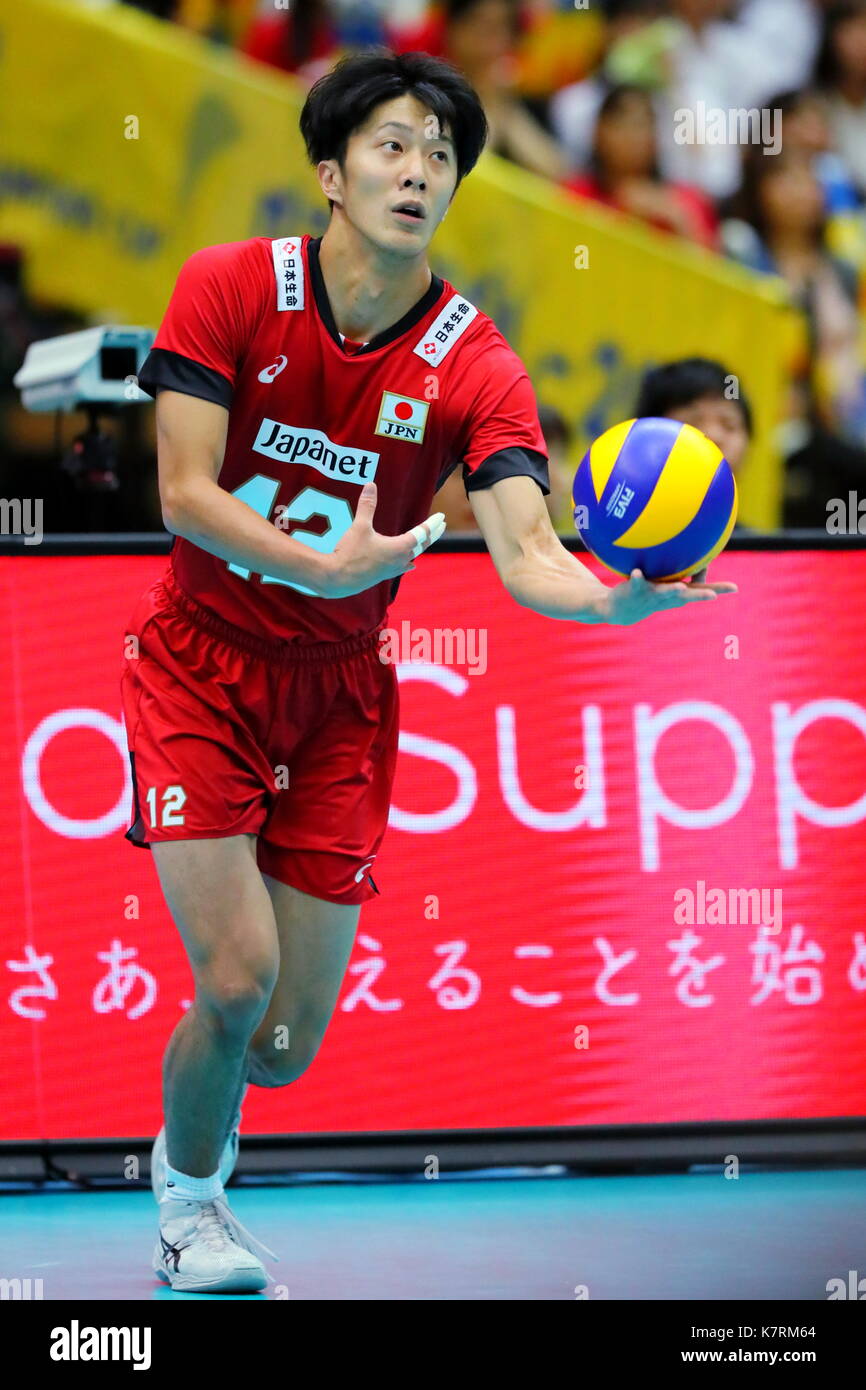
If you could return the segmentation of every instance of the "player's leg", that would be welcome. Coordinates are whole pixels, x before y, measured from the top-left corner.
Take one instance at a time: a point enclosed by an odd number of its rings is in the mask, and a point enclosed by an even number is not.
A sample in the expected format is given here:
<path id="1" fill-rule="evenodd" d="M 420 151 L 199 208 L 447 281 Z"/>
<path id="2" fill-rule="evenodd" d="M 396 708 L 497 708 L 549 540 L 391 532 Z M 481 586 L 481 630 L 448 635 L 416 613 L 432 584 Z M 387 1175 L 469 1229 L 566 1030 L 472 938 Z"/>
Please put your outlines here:
<path id="1" fill-rule="evenodd" d="M 251 1043 L 249 1077 L 260 1085 L 279 1086 L 293 1081 L 307 1068 L 317 1052 L 334 1011 L 353 946 L 361 905 L 377 892 L 369 874 L 386 829 L 398 747 L 398 691 L 394 668 L 379 661 L 377 640 L 366 640 L 357 650 L 321 664 L 301 662 L 285 671 L 279 708 L 293 725 L 308 719 L 309 725 L 291 760 L 288 784 L 273 804 L 257 841 L 257 860 L 272 899 L 280 946 L 280 972 L 268 1007 Z M 279 755 L 289 736 L 278 718 L 270 734 L 269 761 L 275 765 L 288 760 Z"/>
<path id="2" fill-rule="evenodd" d="M 323 1039 L 334 1010 L 354 942 L 361 906 L 333 904 L 263 875 L 272 903 L 279 943 L 280 965 L 278 977 L 265 1013 L 250 1042 L 247 1077 L 255 1085 L 270 1087 L 284 1085 L 300 1076 L 311 1063 Z"/>
<path id="3" fill-rule="evenodd" d="M 195 1000 L 172 1034 L 164 1056 L 163 1079 L 167 1161 L 172 1168 L 193 1177 L 204 1178 L 216 1173 L 225 1137 L 234 1114 L 238 1093 L 246 1075 L 248 1045 L 266 1010 L 279 972 L 279 945 L 272 901 L 256 863 L 255 839 L 251 834 L 223 838 L 154 843 L 152 847 L 162 889 L 186 949 L 195 980 Z"/>

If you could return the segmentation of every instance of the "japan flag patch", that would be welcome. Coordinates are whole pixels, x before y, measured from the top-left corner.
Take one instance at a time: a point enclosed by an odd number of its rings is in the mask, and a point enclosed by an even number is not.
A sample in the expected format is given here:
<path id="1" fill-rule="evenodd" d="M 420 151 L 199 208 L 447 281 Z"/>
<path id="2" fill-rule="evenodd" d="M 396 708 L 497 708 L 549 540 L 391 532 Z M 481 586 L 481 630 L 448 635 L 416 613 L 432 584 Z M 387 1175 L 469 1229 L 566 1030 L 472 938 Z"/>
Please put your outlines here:
<path id="1" fill-rule="evenodd" d="M 387 437 L 417 444 L 423 441 L 430 403 L 384 390 L 374 433 Z"/>

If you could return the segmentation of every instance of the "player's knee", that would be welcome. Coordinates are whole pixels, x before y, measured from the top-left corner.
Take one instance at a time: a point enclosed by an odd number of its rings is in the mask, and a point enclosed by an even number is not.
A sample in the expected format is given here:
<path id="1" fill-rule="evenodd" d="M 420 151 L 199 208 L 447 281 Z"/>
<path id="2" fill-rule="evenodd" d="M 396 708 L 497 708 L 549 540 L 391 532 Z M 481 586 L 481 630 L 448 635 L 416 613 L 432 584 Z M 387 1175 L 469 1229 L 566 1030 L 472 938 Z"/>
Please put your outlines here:
<path id="1" fill-rule="evenodd" d="M 320 1039 L 302 1036 L 292 1037 L 291 1032 L 288 1047 L 278 1046 L 278 1039 L 269 1039 L 263 1042 L 257 1040 L 248 1051 L 248 1078 L 253 1084 L 265 1087 L 278 1087 L 286 1085 L 299 1078 L 311 1064 L 318 1050 Z"/>
<path id="2" fill-rule="evenodd" d="M 204 1011 L 213 1026 L 224 1032 L 249 1037 L 265 1013 L 273 988 L 274 981 L 269 971 L 239 970 L 236 965 L 230 972 L 208 972 L 197 980 L 196 1003 Z"/>

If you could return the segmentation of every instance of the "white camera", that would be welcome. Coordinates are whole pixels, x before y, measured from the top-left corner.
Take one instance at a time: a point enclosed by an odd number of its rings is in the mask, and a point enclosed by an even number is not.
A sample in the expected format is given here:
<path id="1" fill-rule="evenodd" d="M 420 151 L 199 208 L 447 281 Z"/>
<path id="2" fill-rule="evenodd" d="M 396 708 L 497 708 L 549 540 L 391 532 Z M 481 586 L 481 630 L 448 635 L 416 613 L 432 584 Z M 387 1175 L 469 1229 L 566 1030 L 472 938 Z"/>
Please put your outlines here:
<path id="1" fill-rule="evenodd" d="M 23 364 L 14 377 L 14 384 L 21 392 L 23 406 L 32 411 L 74 410 L 82 405 L 106 407 L 149 402 L 151 398 L 138 386 L 138 374 L 155 336 L 153 330 L 142 327 L 99 326 L 33 343 L 28 347 Z"/>

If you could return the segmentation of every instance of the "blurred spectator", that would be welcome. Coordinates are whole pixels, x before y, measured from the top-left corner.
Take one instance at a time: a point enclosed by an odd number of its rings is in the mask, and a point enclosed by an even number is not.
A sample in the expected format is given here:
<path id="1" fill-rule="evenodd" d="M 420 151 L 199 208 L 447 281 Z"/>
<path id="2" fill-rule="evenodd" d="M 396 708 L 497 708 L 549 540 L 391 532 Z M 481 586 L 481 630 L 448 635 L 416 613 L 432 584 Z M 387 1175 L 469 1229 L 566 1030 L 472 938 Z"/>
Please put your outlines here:
<path id="1" fill-rule="evenodd" d="M 784 151 L 789 154 L 802 153 L 811 159 L 814 171 L 823 189 L 825 208 L 828 214 L 856 210 L 860 205 L 857 188 L 845 162 L 834 149 L 834 139 L 829 120 L 829 104 L 822 91 L 812 88 L 776 93 L 768 101 L 768 106 L 781 114 Z"/>
<path id="2" fill-rule="evenodd" d="M 786 280 L 794 301 L 805 311 L 809 324 L 813 356 L 815 404 L 824 412 L 827 423 L 837 422 L 859 433 L 863 423 L 863 384 L 859 350 L 859 322 L 856 308 L 857 284 L 851 268 L 830 253 L 826 245 L 826 217 L 823 192 L 807 155 L 784 152 L 774 157 L 755 149 L 747 160 L 742 191 L 732 205 L 733 217 L 725 222 L 723 232 L 726 249 L 740 262 L 765 273 L 780 275 Z"/>
<path id="3" fill-rule="evenodd" d="M 752 437 L 753 425 L 751 407 L 737 377 L 717 361 L 698 357 L 677 360 L 649 369 L 642 379 L 634 413 L 637 418 L 646 416 L 667 418 L 691 425 L 700 430 L 721 450 L 735 476 L 741 468 Z M 748 530 L 738 520 L 732 529 L 741 533 Z"/>
<path id="4" fill-rule="evenodd" d="M 856 307 L 856 279 L 850 267 L 831 254 L 826 245 L 826 218 L 822 188 L 806 155 L 798 152 L 769 156 L 752 149 L 746 162 L 743 186 L 731 209 L 734 215 L 723 224 L 722 235 L 729 254 L 752 269 L 784 277 L 794 302 L 805 312 L 809 331 L 808 354 L 792 379 L 787 422 L 789 478 L 786 524 L 824 524 L 824 500 L 841 488 L 866 484 L 866 396 L 859 347 L 859 323 Z"/>
<path id="5" fill-rule="evenodd" d="M 294 0 L 290 9 L 264 10 L 253 20 L 240 45 L 241 51 L 252 58 L 287 72 L 295 73 L 310 83 L 325 73 L 342 54 L 332 13 L 327 0 Z"/>
<path id="6" fill-rule="evenodd" d="M 784 151 L 788 154 L 802 154 L 808 159 L 822 189 L 826 219 L 826 244 L 831 252 L 849 264 L 862 281 L 866 262 L 866 216 L 857 189 L 845 163 L 834 149 L 826 98 L 819 90 L 806 89 L 781 93 L 769 98 L 768 107 L 781 113 Z"/>
<path id="7" fill-rule="evenodd" d="M 603 45 L 598 71 L 584 80 L 564 86 L 552 96 L 549 108 L 551 125 L 574 171 L 585 166 L 591 154 L 592 140 L 599 108 L 611 84 L 605 73 L 605 58 L 620 40 L 650 24 L 661 13 L 661 0 L 608 0 L 605 10 L 606 22 L 602 38 Z"/>
<path id="8" fill-rule="evenodd" d="M 650 416 L 677 420 L 696 427 L 717 445 L 736 474 L 742 464 L 752 436 L 753 424 L 751 407 L 736 375 L 716 361 L 699 357 L 678 359 L 649 369 L 642 379 L 634 412 L 636 417 Z"/>
<path id="9" fill-rule="evenodd" d="M 664 183 L 659 173 L 655 116 L 651 96 L 640 87 L 621 85 L 612 88 L 603 99 L 597 118 L 589 167 L 586 173 L 567 181 L 565 185 L 571 192 L 640 218 L 662 230 L 677 233 L 713 249 L 717 247 L 717 219 L 711 201 L 700 192 L 685 185 Z"/>
<path id="10" fill-rule="evenodd" d="M 866 0 L 846 0 L 840 4 L 833 4 L 827 9 L 822 44 L 816 68 L 816 79 L 827 95 L 830 125 L 833 132 L 836 147 L 855 183 L 861 197 L 866 196 Z"/>
<path id="11" fill-rule="evenodd" d="M 741 151 L 735 135 L 723 142 L 700 137 L 680 142 L 676 139 L 679 113 L 757 111 L 772 90 L 805 81 L 817 44 L 818 25 L 812 0 L 750 0 L 729 18 L 730 0 L 669 0 L 662 17 L 652 17 L 646 6 L 629 4 L 618 20 L 623 30 L 608 47 L 603 73 L 610 82 L 644 86 L 656 94 L 660 137 L 660 163 L 663 176 L 672 182 L 697 187 L 712 198 L 730 197 L 739 186 Z M 587 123 L 587 107 L 599 94 L 597 85 L 581 93 L 565 89 L 552 103 L 553 126 L 573 154 L 578 152 L 582 136 L 565 128 L 576 120 Z"/>
<path id="12" fill-rule="evenodd" d="M 524 25 L 519 0 L 443 0 L 420 28 L 391 33 L 389 41 L 398 53 L 420 48 L 456 65 L 473 84 L 483 103 L 490 128 L 487 149 L 543 176 L 560 180 L 567 172 L 567 161 L 556 140 L 531 113 L 515 89 L 518 72 L 517 44 Z"/>

